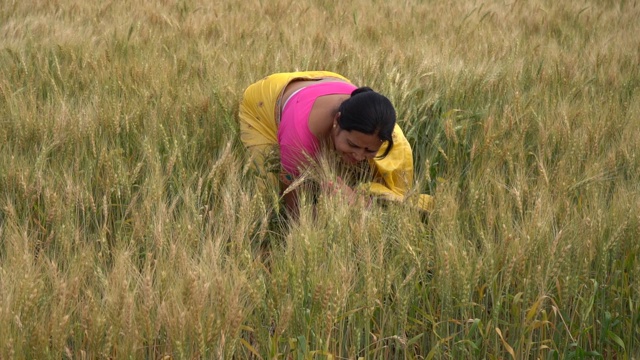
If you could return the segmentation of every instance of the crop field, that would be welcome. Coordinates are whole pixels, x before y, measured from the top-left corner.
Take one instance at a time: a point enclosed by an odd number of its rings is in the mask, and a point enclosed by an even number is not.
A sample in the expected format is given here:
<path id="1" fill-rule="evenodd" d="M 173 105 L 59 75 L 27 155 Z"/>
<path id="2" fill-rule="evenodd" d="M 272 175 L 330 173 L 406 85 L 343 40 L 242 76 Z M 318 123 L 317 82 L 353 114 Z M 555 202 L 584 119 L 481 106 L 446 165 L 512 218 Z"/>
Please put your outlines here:
<path id="1" fill-rule="evenodd" d="M 113 1 L 83 0 L 4 0 L 0 2 L 0 359 L 600 359 L 640 359 L 640 0 L 489 0 L 485 1 L 177 0 Z M 398 121 L 413 149 L 416 192 L 432 194 L 436 207 L 427 214 L 401 201 L 348 204 L 340 195 L 303 193 L 298 220 L 287 220 L 277 188 L 263 182 L 239 138 L 238 109 L 245 87 L 269 74 L 297 70 L 331 70 L 387 95 L 397 109 Z M 330 164 L 316 176 L 330 178 L 336 173 Z"/>

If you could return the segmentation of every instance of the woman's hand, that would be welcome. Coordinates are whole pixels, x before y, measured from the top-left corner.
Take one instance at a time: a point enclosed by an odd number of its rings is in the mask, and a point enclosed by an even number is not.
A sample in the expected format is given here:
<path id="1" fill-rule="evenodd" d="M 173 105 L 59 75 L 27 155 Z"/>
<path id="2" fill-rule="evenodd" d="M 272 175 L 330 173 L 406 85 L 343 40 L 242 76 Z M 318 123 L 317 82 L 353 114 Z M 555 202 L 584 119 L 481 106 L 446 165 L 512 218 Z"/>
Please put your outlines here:
<path id="1" fill-rule="evenodd" d="M 336 181 L 328 181 L 322 184 L 322 187 L 325 193 L 334 195 L 338 195 L 344 197 L 351 206 L 357 201 L 360 196 L 359 193 L 346 184 L 341 177 L 337 177 Z"/>

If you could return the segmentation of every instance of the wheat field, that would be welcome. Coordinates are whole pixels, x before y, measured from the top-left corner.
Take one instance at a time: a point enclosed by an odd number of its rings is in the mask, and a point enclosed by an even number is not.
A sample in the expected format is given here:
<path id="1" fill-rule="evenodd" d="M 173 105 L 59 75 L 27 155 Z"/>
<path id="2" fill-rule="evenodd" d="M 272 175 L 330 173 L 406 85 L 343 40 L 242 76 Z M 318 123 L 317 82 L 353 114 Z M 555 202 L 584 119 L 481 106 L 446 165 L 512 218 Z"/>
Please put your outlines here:
<path id="1" fill-rule="evenodd" d="M 640 50 L 640 1 L 634 0 L 429 1 L 231 0 L 152 0 L 136 2 L 85 0 L 3 0 L 0 4 L 0 359 L 193 358 L 321 359 L 640 359 Z M 244 88 L 272 72 L 329 69 L 389 96 L 397 109 L 398 120 L 414 150 L 416 192 L 431 193 L 437 204 L 429 215 L 401 203 L 348 204 L 327 194 L 303 196 L 298 222 L 285 219 L 277 189 L 263 186 L 238 137 L 237 110 Z"/>

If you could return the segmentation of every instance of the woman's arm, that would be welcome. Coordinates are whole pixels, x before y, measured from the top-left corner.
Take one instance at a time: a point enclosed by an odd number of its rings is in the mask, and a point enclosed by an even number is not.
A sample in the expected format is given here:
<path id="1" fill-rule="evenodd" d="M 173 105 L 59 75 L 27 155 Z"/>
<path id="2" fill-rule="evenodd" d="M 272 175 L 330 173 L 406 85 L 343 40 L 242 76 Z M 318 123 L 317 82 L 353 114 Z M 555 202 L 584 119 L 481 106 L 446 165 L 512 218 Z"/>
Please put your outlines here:
<path id="1" fill-rule="evenodd" d="M 292 190 L 292 191 L 285 193 L 283 197 L 284 198 L 285 208 L 288 214 L 292 216 L 293 218 L 297 218 L 299 214 L 297 190 Z"/>
<path id="2" fill-rule="evenodd" d="M 293 218 L 297 218 L 299 213 L 298 208 L 298 189 L 289 189 L 293 182 L 293 176 L 287 173 L 283 170 L 280 175 L 280 192 L 284 201 L 285 208 L 288 214 L 292 216 Z"/>
<path id="3" fill-rule="evenodd" d="M 334 181 L 324 181 L 316 191 L 321 189 L 324 194 L 331 196 L 338 196 L 342 199 L 346 200 L 349 205 L 355 205 L 362 201 L 362 204 L 369 204 L 371 200 L 371 197 L 353 189 L 348 185 L 339 177 Z M 297 219 L 299 215 L 299 190 L 291 179 L 291 175 L 287 176 L 286 175 L 282 177 L 281 186 L 281 191 L 286 211 L 292 218 Z M 293 184 L 293 188 L 289 187 Z"/>

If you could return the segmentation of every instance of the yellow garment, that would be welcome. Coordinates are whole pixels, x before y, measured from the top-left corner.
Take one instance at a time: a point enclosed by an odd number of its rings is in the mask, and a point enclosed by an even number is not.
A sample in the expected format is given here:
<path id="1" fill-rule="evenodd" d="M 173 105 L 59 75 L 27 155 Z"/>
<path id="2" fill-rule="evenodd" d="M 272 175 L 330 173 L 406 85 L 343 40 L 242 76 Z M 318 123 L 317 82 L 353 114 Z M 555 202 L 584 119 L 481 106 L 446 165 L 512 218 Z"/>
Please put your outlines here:
<path id="1" fill-rule="evenodd" d="M 240 129 L 241 140 L 250 152 L 252 158 L 258 169 L 268 177 L 270 181 L 277 182 L 273 171 L 269 171 L 272 166 L 280 163 L 273 160 L 277 159 L 278 150 L 277 131 L 280 113 L 278 109 L 284 90 L 289 83 L 295 80 L 317 80 L 328 77 L 337 78 L 351 82 L 341 75 L 326 71 L 306 71 L 304 72 L 278 73 L 270 75 L 251 85 L 246 89 L 239 109 Z M 413 161 L 411 148 L 400 127 L 396 124 L 393 133 L 394 146 L 384 159 L 375 158 L 369 161 L 381 178 L 380 182 L 361 184 L 360 188 L 372 194 L 380 196 L 390 200 L 403 201 L 413 182 Z M 412 200 L 420 208 L 424 210 L 431 210 L 433 201 L 431 196 L 424 194 L 419 194 Z M 386 148 L 384 144 L 377 155 L 383 154 Z"/>

